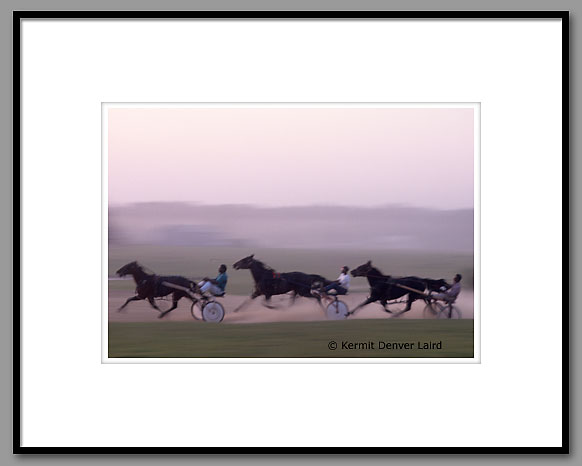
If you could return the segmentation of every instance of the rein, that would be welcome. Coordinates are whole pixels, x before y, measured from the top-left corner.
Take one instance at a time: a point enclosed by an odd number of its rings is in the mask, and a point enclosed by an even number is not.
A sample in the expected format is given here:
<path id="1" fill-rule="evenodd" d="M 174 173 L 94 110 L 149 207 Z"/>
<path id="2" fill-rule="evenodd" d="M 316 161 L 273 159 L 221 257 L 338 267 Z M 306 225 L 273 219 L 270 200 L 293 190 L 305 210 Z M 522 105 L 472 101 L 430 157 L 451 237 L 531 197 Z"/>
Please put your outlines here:
<path id="1" fill-rule="evenodd" d="M 381 274 L 379 275 L 370 274 L 367 274 L 362 276 L 362 277 L 367 278 L 372 278 L 381 279 L 385 280 L 385 283 L 389 285 L 388 280 L 392 280 L 393 279 L 392 276 L 386 276 Z"/>

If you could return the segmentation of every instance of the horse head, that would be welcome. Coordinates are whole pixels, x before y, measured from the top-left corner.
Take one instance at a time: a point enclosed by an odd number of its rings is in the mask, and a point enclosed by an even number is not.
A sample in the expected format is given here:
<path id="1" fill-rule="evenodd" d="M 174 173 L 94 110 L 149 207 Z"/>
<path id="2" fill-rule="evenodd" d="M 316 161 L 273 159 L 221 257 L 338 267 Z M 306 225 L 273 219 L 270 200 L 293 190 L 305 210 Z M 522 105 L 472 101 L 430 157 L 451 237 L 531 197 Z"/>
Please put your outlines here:
<path id="1" fill-rule="evenodd" d="M 121 276 L 130 275 L 134 273 L 138 270 L 141 270 L 141 268 L 137 262 L 138 261 L 133 261 L 121 267 L 116 273 L 117 275 Z"/>
<path id="2" fill-rule="evenodd" d="M 371 260 L 366 263 L 359 266 L 354 269 L 350 270 L 353 277 L 366 277 L 372 270 L 372 265 Z"/>
<path id="3" fill-rule="evenodd" d="M 255 261 L 254 256 L 254 254 L 251 255 L 246 257 L 240 260 L 233 264 L 233 268 L 237 270 L 242 269 L 250 269 L 252 265 Z"/>

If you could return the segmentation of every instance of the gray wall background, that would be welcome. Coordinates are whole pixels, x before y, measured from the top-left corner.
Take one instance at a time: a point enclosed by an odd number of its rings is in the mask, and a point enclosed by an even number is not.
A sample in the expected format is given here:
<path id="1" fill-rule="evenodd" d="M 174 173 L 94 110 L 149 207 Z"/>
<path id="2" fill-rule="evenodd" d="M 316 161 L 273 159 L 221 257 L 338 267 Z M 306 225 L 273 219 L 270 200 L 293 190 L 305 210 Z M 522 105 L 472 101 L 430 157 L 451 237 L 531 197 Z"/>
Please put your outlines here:
<path id="1" fill-rule="evenodd" d="M 581 416 L 580 403 L 574 398 L 581 388 L 580 371 L 575 371 L 573 361 L 580 361 L 581 346 L 574 336 L 582 334 L 581 321 L 575 312 L 580 306 L 580 288 L 575 289 L 580 270 L 580 250 L 573 238 L 579 237 L 581 230 L 581 190 L 574 182 L 582 177 L 582 165 L 579 159 L 581 97 L 573 83 L 580 82 L 581 68 L 580 52 L 582 48 L 577 15 L 582 12 L 582 3 L 578 0 L 407 0 L 246 0 L 167 0 L 163 1 L 149 0 L 3 0 L 0 4 L 0 76 L 1 80 L 0 93 L 0 207 L 1 211 L 0 232 L 0 287 L 2 299 L 0 350 L 0 362 L 3 376 L 0 383 L 0 465 L 23 464 L 75 464 L 82 463 L 114 466 L 118 464 L 206 464 L 221 465 L 316 464 L 341 465 L 359 463 L 369 465 L 384 464 L 389 461 L 393 464 L 465 464 L 468 460 L 475 464 L 487 464 L 495 462 L 498 466 L 505 464 L 580 464 L 582 456 L 579 451 L 581 437 L 579 428 Z M 19 261 L 19 251 L 13 251 L 12 240 L 13 223 L 12 138 L 12 10 L 137 10 L 147 10 L 358 10 L 570 10 L 570 158 L 570 271 L 571 301 L 570 333 L 572 357 L 570 377 L 571 406 L 571 455 L 567 456 L 459 456 L 404 456 L 400 455 L 359 457 L 346 455 L 326 456 L 216 456 L 104 455 L 12 455 L 12 293 L 13 261 Z"/>

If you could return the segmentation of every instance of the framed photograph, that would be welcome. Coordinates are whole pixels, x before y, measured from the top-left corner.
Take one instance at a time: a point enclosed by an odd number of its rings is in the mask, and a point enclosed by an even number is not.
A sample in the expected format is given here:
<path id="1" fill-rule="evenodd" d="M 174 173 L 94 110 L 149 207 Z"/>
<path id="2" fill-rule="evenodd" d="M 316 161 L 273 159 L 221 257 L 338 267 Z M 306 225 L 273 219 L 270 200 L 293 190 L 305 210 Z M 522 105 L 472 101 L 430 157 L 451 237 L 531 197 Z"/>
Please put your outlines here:
<path id="1" fill-rule="evenodd" d="M 403 362 L 478 362 L 478 315 L 479 275 L 475 277 L 478 207 L 479 104 L 284 104 L 108 104 L 103 104 L 104 191 L 107 195 L 103 250 L 108 266 L 104 271 L 104 362 L 231 362 L 239 360 L 290 362 L 345 362 L 366 359 Z"/>
<path id="2" fill-rule="evenodd" d="M 481 452 L 568 453 L 567 370 L 567 278 L 562 279 L 563 163 L 568 161 L 568 12 L 257 12 L 14 12 L 14 155 L 20 184 L 20 261 L 15 326 L 15 452 L 119 452 L 210 453 L 233 452 Z M 560 278 L 550 314 L 546 300 L 532 297 L 541 272 Z M 346 438 L 330 425 L 363 425 Z M 173 425 L 167 435 L 154 426 Z"/>

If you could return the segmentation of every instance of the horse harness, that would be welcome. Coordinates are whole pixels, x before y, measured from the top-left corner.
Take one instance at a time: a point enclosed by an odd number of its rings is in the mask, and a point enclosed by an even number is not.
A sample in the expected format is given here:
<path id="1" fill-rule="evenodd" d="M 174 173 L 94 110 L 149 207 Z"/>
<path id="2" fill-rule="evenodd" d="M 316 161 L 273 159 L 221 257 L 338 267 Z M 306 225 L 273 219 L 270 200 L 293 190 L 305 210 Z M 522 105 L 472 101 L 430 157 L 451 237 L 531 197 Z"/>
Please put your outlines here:
<path id="1" fill-rule="evenodd" d="M 141 287 L 146 286 L 147 286 L 150 281 L 152 283 L 154 295 L 157 294 L 158 290 L 159 290 L 160 278 L 158 275 L 153 274 L 152 276 L 145 278 L 138 284 L 137 288 Z"/>

